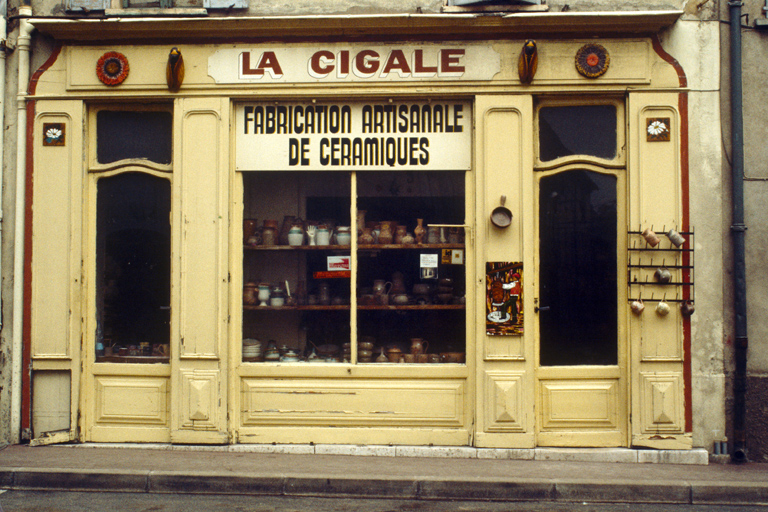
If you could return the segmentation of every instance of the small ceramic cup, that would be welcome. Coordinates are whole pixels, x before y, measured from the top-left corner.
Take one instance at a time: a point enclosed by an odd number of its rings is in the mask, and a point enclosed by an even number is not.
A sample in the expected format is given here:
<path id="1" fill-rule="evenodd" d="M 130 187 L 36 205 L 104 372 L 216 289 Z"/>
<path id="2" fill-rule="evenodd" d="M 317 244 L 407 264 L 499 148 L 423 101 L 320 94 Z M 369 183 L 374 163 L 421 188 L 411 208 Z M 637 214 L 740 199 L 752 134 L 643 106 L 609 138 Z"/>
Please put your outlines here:
<path id="1" fill-rule="evenodd" d="M 646 241 L 651 247 L 655 247 L 659 243 L 660 239 L 649 227 L 642 232 L 642 235 Z"/>
<path id="2" fill-rule="evenodd" d="M 660 316 L 664 316 L 668 315 L 670 311 L 670 307 L 666 302 L 662 301 L 660 301 L 657 305 L 655 309 L 656 313 Z"/>
<path id="3" fill-rule="evenodd" d="M 630 306 L 632 311 L 635 315 L 639 315 L 643 313 L 645 306 L 642 300 L 643 299 L 638 299 L 634 301 L 633 300 Z"/>
<path id="4" fill-rule="evenodd" d="M 682 246 L 686 242 L 685 238 L 680 235 L 676 230 L 672 229 L 667 233 L 667 236 L 672 243 L 678 248 Z"/>

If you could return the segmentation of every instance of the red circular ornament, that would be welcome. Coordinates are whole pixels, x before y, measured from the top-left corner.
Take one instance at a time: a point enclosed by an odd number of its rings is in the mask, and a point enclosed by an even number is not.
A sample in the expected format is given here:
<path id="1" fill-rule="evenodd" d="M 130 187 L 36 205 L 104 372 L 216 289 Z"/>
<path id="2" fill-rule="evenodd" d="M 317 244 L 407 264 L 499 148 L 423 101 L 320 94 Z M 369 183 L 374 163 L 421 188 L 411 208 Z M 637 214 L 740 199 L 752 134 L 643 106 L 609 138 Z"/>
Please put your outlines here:
<path id="1" fill-rule="evenodd" d="M 97 63 L 96 70 L 99 80 L 106 85 L 112 86 L 120 84 L 127 78 L 129 71 L 129 65 L 126 57 L 122 54 L 118 52 L 110 51 L 101 56 Z"/>
<path id="2" fill-rule="evenodd" d="M 581 75 L 590 78 L 595 78 L 605 73 L 609 67 L 610 59 L 608 52 L 603 46 L 595 43 L 591 43 L 583 46 L 577 52 L 575 62 L 577 70 Z"/>

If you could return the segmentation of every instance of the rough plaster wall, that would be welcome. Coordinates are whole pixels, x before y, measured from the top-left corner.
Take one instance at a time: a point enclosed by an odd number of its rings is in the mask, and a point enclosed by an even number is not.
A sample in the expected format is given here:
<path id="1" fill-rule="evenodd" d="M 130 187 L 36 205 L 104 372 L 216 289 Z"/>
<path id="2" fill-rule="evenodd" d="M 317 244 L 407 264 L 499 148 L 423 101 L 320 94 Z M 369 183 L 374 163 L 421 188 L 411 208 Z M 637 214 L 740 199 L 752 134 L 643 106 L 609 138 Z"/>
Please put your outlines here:
<path id="1" fill-rule="evenodd" d="M 766 123 L 768 94 L 764 82 L 768 57 L 768 31 L 754 30 L 754 20 L 766 18 L 762 10 L 765 5 L 764 0 L 746 0 L 741 13 L 749 16 L 742 19 L 742 68 L 744 147 L 745 166 L 744 199 L 746 232 L 747 320 L 749 345 L 746 408 L 747 453 L 750 460 L 768 463 L 768 365 L 768 297 L 765 292 L 768 285 L 768 265 L 765 256 L 768 239 L 765 205 L 768 192 L 768 146 L 765 142 L 768 135 Z M 726 348 L 725 352 L 727 387 L 726 404 L 729 423 L 732 410 L 733 338 L 733 288 L 731 279 L 732 253 L 730 249 L 731 195 L 731 154 L 729 25 L 721 24 L 722 45 L 721 108 L 723 120 L 723 138 L 726 156 L 723 162 L 724 204 L 723 236 L 726 241 L 723 263 L 725 277 L 724 298 Z M 720 2 L 719 17 L 727 23 L 729 19 L 728 2 Z"/>
<path id="2" fill-rule="evenodd" d="M 2 246 L 2 328 L 0 332 L 0 442 L 5 443 L 10 442 L 11 414 L 12 319 L 13 309 L 12 305 L 13 285 L 13 235 L 15 219 L 14 210 L 16 154 L 17 105 L 15 100 L 18 86 L 17 73 L 14 71 L 18 69 L 16 54 L 8 53 L 6 60 L 6 96 L 4 103 L 5 122 L 3 128 L 5 136 L 2 193 Z M 16 26 L 9 24 L 9 41 L 15 42 L 16 34 L 11 32 Z"/>

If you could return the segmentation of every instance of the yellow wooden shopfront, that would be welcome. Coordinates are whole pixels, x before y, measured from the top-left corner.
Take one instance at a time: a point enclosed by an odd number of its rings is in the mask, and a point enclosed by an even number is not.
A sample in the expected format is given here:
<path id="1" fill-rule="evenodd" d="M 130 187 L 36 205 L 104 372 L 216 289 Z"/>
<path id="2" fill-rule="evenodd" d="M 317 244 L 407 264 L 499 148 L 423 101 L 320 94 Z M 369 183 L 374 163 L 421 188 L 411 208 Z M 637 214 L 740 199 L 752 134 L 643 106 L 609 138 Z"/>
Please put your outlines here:
<path id="1" fill-rule="evenodd" d="M 531 84 L 522 83 L 517 66 L 525 38 L 492 41 L 179 44 L 186 70 L 180 89 L 170 92 L 165 78 L 170 44 L 61 45 L 35 79 L 31 141 L 31 291 L 28 310 L 35 436 L 61 429 L 72 439 L 97 442 L 426 444 L 487 447 L 582 446 L 690 447 L 690 424 L 686 422 L 686 319 L 677 307 L 692 296 L 692 236 L 687 227 L 686 109 L 682 73 L 651 37 L 592 40 L 537 38 L 538 65 Z M 113 51 L 131 67 L 128 76 L 102 80 L 95 69 Z M 687 240 L 678 248 L 664 233 L 674 228 Z M 641 234 L 647 228 L 662 239 L 653 247 Z M 577 67 L 579 53 L 592 51 L 585 70 Z M 388 239 L 389 222 L 406 227 Z M 641 298 L 646 310 L 633 314 L 631 306 Z M 671 273 L 662 283 L 655 272 L 662 268 Z"/>

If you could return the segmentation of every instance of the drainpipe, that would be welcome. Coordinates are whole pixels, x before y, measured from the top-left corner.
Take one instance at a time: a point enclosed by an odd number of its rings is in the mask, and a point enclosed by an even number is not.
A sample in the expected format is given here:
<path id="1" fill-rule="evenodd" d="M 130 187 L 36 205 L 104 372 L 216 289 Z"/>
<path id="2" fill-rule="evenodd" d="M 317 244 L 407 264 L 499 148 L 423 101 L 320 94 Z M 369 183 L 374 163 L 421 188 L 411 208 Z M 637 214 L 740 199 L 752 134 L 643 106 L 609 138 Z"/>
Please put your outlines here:
<path id="1" fill-rule="evenodd" d="M 23 322 L 24 258 L 25 223 L 27 126 L 26 102 L 29 79 L 31 33 L 35 29 L 26 19 L 32 15 L 32 8 L 28 5 L 21 5 L 19 9 L 19 32 L 17 44 L 18 63 L 17 126 L 16 184 L 15 193 L 15 221 L 14 244 L 12 340 L 12 374 L 11 443 L 19 443 L 21 439 L 22 375 L 23 338 L 22 334 Z"/>
<path id="2" fill-rule="evenodd" d="M 734 353 L 735 371 L 734 376 L 733 421 L 734 443 L 731 457 L 734 462 L 746 462 L 747 458 L 745 425 L 746 413 L 745 404 L 748 342 L 745 258 L 745 232 L 747 228 L 744 222 L 744 189 L 743 185 L 744 163 L 742 101 L 741 9 L 742 1 L 729 1 L 730 21 L 730 72 L 731 106 L 732 170 L 732 222 L 731 229 L 733 244 L 733 264 L 735 349 Z"/>
<path id="3" fill-rule="evenodd" d="M 5 154 L 4 150 L 5 146 L 5 94 L 6 72 L 7 29 L 7 4 L 6 0 L 0 0 L 0 176 L 4 175 L 3 171 L 5 164 Z M 3 192 L 2 179 L 0 179 L 0 242 L 2 241 L 3 225 Z M 3 323 L 2 308 L 2 293 L 0 293 L 0 332 L 2 329 Z M 2 243 L 0 243 L 0 260 L 2 263 Z M 2 264 L 0 264 L 1 270 Z"/>

